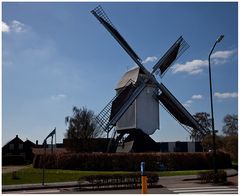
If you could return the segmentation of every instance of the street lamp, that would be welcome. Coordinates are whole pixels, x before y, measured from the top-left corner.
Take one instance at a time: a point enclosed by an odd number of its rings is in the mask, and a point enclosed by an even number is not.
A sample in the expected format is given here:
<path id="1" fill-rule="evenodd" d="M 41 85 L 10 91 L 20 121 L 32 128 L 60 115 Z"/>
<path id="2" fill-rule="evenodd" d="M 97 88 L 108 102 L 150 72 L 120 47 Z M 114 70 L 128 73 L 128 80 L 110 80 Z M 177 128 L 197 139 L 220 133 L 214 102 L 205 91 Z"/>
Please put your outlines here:
<path id="1" fill-rule="evenodd" d="M 217 171 L 216 156 L 216 151 L 215 134 L 214 120 L 213 109 L 213 105 L 212 90 L 212 86 L 211 73 L 211 69 L 210 58 L 213 51 L 217 43 L 221 42 L 221 41 L 224 37 L 224 35 L 220 35 L 216 41 L 215 42 L 210 52 L 208 57 L 209 67 L 209 76 L 210 92 L 211 108 L 212 125 L 212 130 L 213 138 L 212 136 L 213 142 L 213 160 L 214 172 L 216 175 Z"/>

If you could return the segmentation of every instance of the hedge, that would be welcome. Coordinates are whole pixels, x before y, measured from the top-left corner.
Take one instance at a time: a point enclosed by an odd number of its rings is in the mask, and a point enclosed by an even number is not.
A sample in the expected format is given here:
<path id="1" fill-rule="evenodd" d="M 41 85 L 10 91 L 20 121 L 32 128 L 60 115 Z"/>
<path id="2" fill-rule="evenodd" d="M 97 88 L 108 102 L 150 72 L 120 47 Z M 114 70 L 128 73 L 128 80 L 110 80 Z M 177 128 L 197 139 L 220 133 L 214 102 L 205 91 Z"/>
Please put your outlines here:
<path id="1" fill-rule="evenodd" d="M 33 163 L 33 167 L 38 168 L 42 168 L 44 162 L 46 168 L 53 169 L 89 170 L 102 171 L 140 171 L 140 163 L 144 160 L 146 167 L 146 171 L 160 171 L 160 164 L 163 165 L 166 170 L 190 170 L 211 169 L 213 161 L 212 157 L 212 153 L 72 153 L 70 154 L 64 153 L 60 154 L 48 154 L 44 157 L 42 154 L 35 155 Z M 229 154 L 222 152 L 218 152 L 217 157 L 218 168 L 227 168 L 231 167 L 231 162 Z"/>
<path id="2" fill-rule="evenodd" d="M 2 157 L 2 165 L 24 165 L 25 161 L 25 157 L 22 155 L 6 155 Z"/>

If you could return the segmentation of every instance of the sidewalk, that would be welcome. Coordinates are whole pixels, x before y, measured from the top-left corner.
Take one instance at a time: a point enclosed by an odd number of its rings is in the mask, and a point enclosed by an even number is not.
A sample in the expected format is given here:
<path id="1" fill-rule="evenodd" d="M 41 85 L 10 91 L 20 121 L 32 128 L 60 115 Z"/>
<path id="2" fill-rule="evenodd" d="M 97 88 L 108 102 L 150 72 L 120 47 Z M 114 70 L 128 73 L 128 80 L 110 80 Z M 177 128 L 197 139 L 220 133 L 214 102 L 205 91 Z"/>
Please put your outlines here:
<path id="1" fill-rule="evenodd" d="M 78 182 L 76 181 L 72 181 L 74 182 L 65 182 L 47 183 L 43 184 L 45 185 L 39 184 L 31 184 L 11 185 L 2 185 L 2 192 L 12 191 L 23 190 L 45 189 L 60 188 L 65 188 L 78 187 Z M 187 175 L 185 176 L 175 176 L 163 177 L 159 177 L 159 181 L 158 184 L 160 184 L 166 187 L 169 187 L 172 181 L 174 180 L 175 183 L 179 183 L 184 184 L 189 183 L 190 180 L 195 180 L 197 179 L 197 175 Z M 234 176 L 236 177 L 235 178 L 231 178 L 231 180 L 236 182 L 237 177 L 236 176 L 238 173 L 236 170 L 232 169 L 228 169 L 224 171 L 226 171 L 228 177 Z"/>
<path id="2" fill-rule="evenodd" d="M 2 191 L 10 191 L 25 190 L 42 189 L 60 188 L 65 188 L 76 187 L 78 186 L 78 182 L 76 181 L 72 181 L 74 182 L 62 182 L 48 183 L 44 183 L 44 185 L 40 184 L 27 184 L 11 185 L 2 185 Z"/>

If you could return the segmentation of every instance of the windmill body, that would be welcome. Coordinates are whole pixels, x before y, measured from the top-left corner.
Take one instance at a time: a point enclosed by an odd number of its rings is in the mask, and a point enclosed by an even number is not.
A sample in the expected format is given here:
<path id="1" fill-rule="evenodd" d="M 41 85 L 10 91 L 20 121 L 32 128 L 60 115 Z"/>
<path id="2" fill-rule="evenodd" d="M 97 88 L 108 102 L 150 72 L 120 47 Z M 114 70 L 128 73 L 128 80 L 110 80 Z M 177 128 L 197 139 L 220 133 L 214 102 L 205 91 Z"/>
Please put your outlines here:
<path id="1" fill-rule="evenodd" d="M 133 60 L 138 67 L 128 71 L 123 76 L 119 82 L 116 89 L 116 95 L 99 114 L 96 119 L 99 125 L 108 135 L 111 130 L 114 129 L 112 138 L 108 146 L 108 150 L 110 149 L 112 140 L 116 142 L 114 146 L 120 141 L 124 134 L 128 133 L 129 137 L 125 141 L 128 145 L 128 149 L 134 149 L 133 143 L 137 143 L 139 145 L 140 151 L 152 151 L 157 150 L 153 140 L 148 136 L 154 133 L 156 129 L 159 129 L 159 103 L 190 133 L 193 128 L 198 134 L 206 134 L 208 130 L 204 130 L 202 127 L 184 107 L 163 84 L 158 82 L 154 75 L 160 75 L 162 78 L 169 68 L 181 55 L 189 46 L 181 35 L 153 67 L 152 72 L 149 72 L 144 66 L 140 58 L 129 45 L 125 39 L 121 35 L 112 23 L 100 5 L 90 12 L 98 19 L 98 21 L 102 24 L 121 46 Z M 115 138 L 116 133 L 120 134 Z"/>
<path id="2" fill-rule="evenodd" d="M 116 129 L 119 133 L 122 131 L 137 129 L 141 130 L 148 135 L 153 134 L 159 127 L 159 105 L 158 100 L 153 97 L 153 95 L 157 89 L 155 85 L 150 82 L 146 84 L 146 86 L 126 111 L 118 121 L 116 124 Z M 116 89 L 117 96 L 126 86 L 133 85 L 138 85 L 146 76 L 139 67 L 130 70 L 126 72 L 118 83 Z M 119 105 L 122 100 L 115 104 Z M 113 103 L 112 110 L 114 110 L 114 105 Z M 124 100 L 127 95 L 125 95 Z"/>

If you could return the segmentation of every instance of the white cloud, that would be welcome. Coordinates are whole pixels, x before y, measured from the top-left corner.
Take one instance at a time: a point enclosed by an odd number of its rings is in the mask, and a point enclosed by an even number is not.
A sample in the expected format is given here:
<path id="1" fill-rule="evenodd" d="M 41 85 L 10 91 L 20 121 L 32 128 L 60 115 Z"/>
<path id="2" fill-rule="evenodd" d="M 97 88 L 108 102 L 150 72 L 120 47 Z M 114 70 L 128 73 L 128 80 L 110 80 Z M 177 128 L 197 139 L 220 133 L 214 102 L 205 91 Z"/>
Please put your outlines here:
<path id="1" fill-rule="evenodd" d="M 10 31 L 10 27 L 4 22 L 2 20 L 2 32 L 9 32 Z"/>
<path id="2" fill-rule="evenodd" d="M 188 107 L 190 107 L 193 102 L 192 100 L 187 100 L 183 105 L 183 106 Z"/>
<path id="3" fill-rule="evenodd" d="M 212 54 L 211 57 L 211 58 L 226 59 L 230 58 L 235 52 L 235 50 L 230 50 L 228 51 L 218 51 Z"/>
<path id="4" fill-rule="evenodd" d="M 192 99 L 187 100 L 184 104 L 183 102 L 183 106 L 188 107 L 189 108 L 194 101 L 195 100 L 199 100 L 203 98 L 203 96 L 199 94 L 200 95 L 194 95 L 190 98 Z"/>
<path id="5" fill-rule="evenodd" d="M 2 32 L 12 32 L 19 33 L 26 32 L 28 28 L 26 25 L 16 20 L 13 20 L 9 25 L 4 22 L 2 22 Z"/>
<path id="6" fill-rule="evenodd" d="M 211 57 L 211 63 L 216 65 L 225 64 L 231 56 L 233 56 L 236 51 L 237 50 L 227 50 L 225 51 L 218 51 L 212 54 Z"/>
<path id="7" fill-rule="evenodd" d="M 195 100 L 198 100 L 203 98 L 203 96 L 199 94 L 200 95 L 193 95 L 191 98 Z"/>
<path id="8" fill-rule="evenodd" d="M 214 96 L 218 98 L 219 99 L 224 99 L 233 98 L 237 98 L 238 97 L 238 93 L 237 92 L 229 93 L 230 92 L 222 93 L 217 92 L 213 94 L 215 95 Z"/>
<path id="9" fill-rule="evenodd" d="M 17 33 L 24 32 L 26 31 L 26 27 L 25 24 L 22 23 L 16 20 L 13 20 L 10 27 L 11 27 L 11 30 Z"/>
<path id="10" fill-rule="evenodd" d="M 172 72 L 175 74 L 177 73 L 184 72 L 193 75 L 199 74 L 199 73 L 203 72 L 203 69 L 208 66 L 208 60 L 204 60 L 196 59 L 195 60 L 189 61 L 183 64 L 177 63 L 179 64 L 175 64 L 172 68 Z M 211 63 L 215 65 L 218 65 L 226 63 L 230 57 L 234 54 L 236 50 L 226 50 L 224 51 L 218 51 L 212 54 L 211 57 Z"/>
<path id="11" fill-rule="evenodd" d="M 194 60 L 187 62 L 184 64 L 174 64 L 176 65 L 172 67 L 172 71 L 174 74 L 180 72 L 185 72 L 189 74 L 197 74 L 203 71 L 203 68 L 207 66 L 208 65 L 208 61 L 206 60 Z"/>
<path id="12" fill-rule="evenodd" d="M 155 56 L 151 56 L 149 57 L 148 57 L 144 60 L 142 61 L 143 65 L 145 63 L 151 62 L 155 62 L 157 59 L 157 57 Z"/>
<path id="13" fill-rule="evenodd" d="M 64 94 L 59 94 L 57 95 L 52 95 L 51 98 L 53 100 L 59 100 L 67 98 L 66 97 L 66 95 Z"/>

